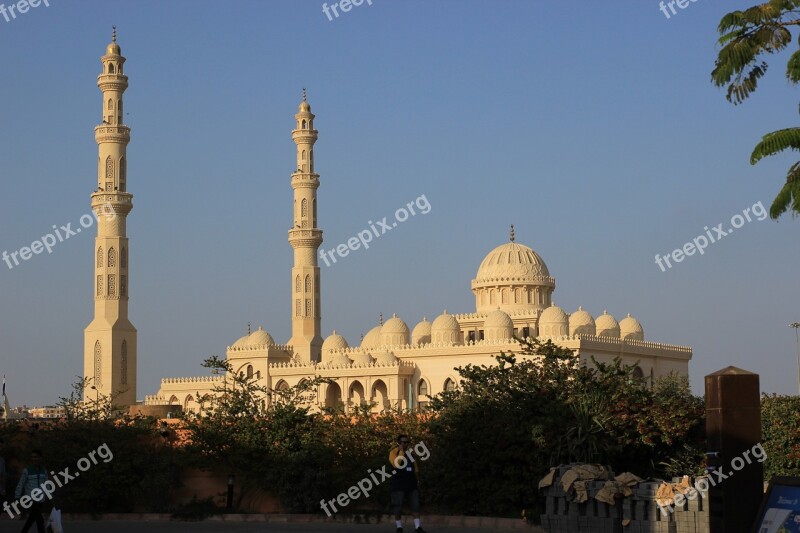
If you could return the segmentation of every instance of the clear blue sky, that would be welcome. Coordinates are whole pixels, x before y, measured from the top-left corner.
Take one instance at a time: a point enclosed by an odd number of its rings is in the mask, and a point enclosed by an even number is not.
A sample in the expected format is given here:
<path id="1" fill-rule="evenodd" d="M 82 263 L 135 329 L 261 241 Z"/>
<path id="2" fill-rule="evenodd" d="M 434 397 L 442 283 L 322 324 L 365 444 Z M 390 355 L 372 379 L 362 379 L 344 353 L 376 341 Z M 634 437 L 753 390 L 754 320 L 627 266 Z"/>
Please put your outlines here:
<path id="1" fill-rule="evenodd" d="M 469 283 L 485 253 L 507 240 L 509 223 L 516 224 L 517 241 L 533 247 L 545 260 L 557 282 L 554 301 L 571 313 L 580 305 L 596 316 L 606 309 L 620 319 L 630 312 L 642 322 L 648 340 L 693 346 L 690 379 L 701 393 L 704 375 L 731 364 L 760 373 L 763 391 L 797 393 L 796 345 L 790 322 L 799 321 L 800 220 L 754 221 L 663 273 L 654 262 L 655 253 L 664 255 L 761 200 L 768 207 L 794 158 L 790 155 L 749 166 L 749 152 L 763 133 L 797 124 L 799 91 L 783 79 L 785 58 L 776 58 L 762 88 L 746 104 L 734 108 L 709 81 L 715 55 L 715 26 L 724 12 L 752 2 L 700 0 L 667 20 L 654 0 L 600 4 L 593 2 L 372 0 L 329 22 L 317 0 L 246 1 L 54 0 L 6 22 L 0 17 L 0 188 L 0 250 L 13 251 L 88 212 L 96 178 L 97 147 L 92 136 L 103 106 L 95 77 L 115 23 L 131 83 L 125 97 L 132 140 L 128 149 L 128 184 L 136 205 L 127 222 L 131 246 L 130 317 L 139 330 L 139 397 L 157 392 L 160 377 L 204 374 L 199 362 L 245 334 L 247 322 L 266 328 L 281 343 L 290 337 L 291 189 L 288 181 L 296 159 L 290 134 L 302 87 L 307 87 L 319 134 L 315 160 L 321 176 L 319 219 L 328 246 L 337 244 L 424 193 L 433 208 L 323 271 L 323 334 L 336 328 L 353 344 L 383 315 L 399 314 L 411 327 L 424 316 L 475 310 Z M 7 374 L 12 404 L 53 404 L 82 370 L 83 329 L 92 318 L 93 228 L 11 270 L 0 262 L 0 372 Z"/>

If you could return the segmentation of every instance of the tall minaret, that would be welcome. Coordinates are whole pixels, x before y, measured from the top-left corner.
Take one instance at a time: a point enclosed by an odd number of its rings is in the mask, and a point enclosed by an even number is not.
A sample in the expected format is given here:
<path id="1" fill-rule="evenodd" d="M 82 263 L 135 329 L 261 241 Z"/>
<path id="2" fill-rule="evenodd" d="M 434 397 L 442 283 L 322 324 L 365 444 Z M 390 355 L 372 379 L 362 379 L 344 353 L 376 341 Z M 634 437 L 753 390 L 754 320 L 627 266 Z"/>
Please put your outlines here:
<path id="1" fill-rule="evenodd" d="M 297 170 L 291 175 L 291 184 L 294 191 L 294 225 L 289 231 L 288 240 L 294 250 L 294 264 L 292 271 L 292 337 L 289 343 L 302 361 L 319 361 L 323 341 L 321 336 L 320 287 L 320 271 L 317 260 L 317 251 L 322 242 L 322 231 L 317 226 L 317 204 L 316 193 L 319 186 L 319 175 L 314 172 L 313 147 L 317 139 L 318 132 L 314 128 L 313 122 L 315 117 L 311 112 L 304 88 L 302 101 L 296 116 L 296 127 L 292 132 L 292 137 L 297 146 Z"/>
<path id="2" fill-rule="evenodd" d="M 126 235 L 126 218 L 132 207 L 132 195 L 126 191 L 127 179 L 126 148 L 130 140 L 130 128 L 123 124 L 124 117 L 122 96 L 128 85 L 128 77 L 123 74 L 125 58 L 116 42 L 116 29 L 102 59 L 102 72 L 98 77 L 98 86 L 102 92 L 102 123 L 95 127 L 95 138 L 99 148 L 97 191 L 91 195 L 91 203 L 98 227 L 93 256 L 94 270 L 93 282 L 95 303 L 94 318 L 85 330 L 84 375 L 96 390 L 86 390 L 85 400 L 94 400 L 97 395 L 115 395 L 114 403 L 121 406 L 134 404 L 136 400 L 137 331 L 128 319 L 129 261 L 129 247 Z"/>

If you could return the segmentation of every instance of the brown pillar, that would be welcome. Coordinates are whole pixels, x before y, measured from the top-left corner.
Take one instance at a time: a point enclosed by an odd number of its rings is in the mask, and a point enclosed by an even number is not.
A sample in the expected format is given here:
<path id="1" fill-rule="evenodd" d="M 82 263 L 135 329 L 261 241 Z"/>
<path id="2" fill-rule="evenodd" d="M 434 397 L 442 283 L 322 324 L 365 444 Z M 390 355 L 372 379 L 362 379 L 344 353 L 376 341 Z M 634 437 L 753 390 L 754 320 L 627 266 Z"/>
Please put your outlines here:
<path id="1" fill-rule="evenodd" d="M 709 488 L 711 533 L 748 533 L 756 517 L 763 494 L 763 465 L 753 458 L 753 447 L 760 446 L 761 430 L 760 386 L 758 375 L 735 367 L 728 367 L 705 377 L 707 448 L 708 452 L 709 478 L 714 484 Z"/>

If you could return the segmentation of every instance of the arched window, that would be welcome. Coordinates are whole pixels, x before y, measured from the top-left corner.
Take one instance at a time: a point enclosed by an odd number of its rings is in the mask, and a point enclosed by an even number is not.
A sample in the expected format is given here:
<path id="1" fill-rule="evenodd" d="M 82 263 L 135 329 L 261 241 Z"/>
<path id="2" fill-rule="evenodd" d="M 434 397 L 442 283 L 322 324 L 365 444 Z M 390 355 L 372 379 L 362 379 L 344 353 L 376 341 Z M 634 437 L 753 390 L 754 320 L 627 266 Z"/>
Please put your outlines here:
<path id="1" fill-rule="evenodd" d="M 114 74 L 115 72 L 115 68 L 113 63 L 109 63 L 108 68 L 108 73 L 110 74 Z"/>
<path id="2" fill-rule="evenodd" d="M 284 391 L 288 389 L 289 389 L 289 387 L 288 383 L 284 380 L 280 380 L 275 387 L 275 390 L 280 391 Z"/>
<path id="3" fill-rule="evenodd" d="M 96 262 L 96 267 L 100 269 L 103 265 L 103 260 L 104 256 L 102 247 L 99 247 L 97 251 Z"/>
<path id="4" fill-rule="evenodd" d="M 489 301 L 490 305 L 491 305 L 496 303 L 495 293 L 494 289 L 490 289 L 489 294 Z"/>
<path id="5" fill-rule="evenodd" d="M 444 384 L 444 390 L 447 391 L 453 391 L 456 389 L 456 385 L 454 381 L 452 379 L 448 378 L 447 378 Z"/>
<path id="6" fill-rule="evenodd" d="M 305 316 L 309 317 L 312 316 L 312 308 L 311 301 L 310 299 L 306 299 L 305 304 Z"/>
<path id="7" fill-rule="evenodd" d="M 427 396 L 429 392 L 427 383 L 424 379 L 420 379 L 418 386 L 418 396 L 422 397 L 423 396 Z"/>
<path id="8" fill-rule="evenodd" d="M 304 149 L 302 152 L 302 160 L 305 161 L 306 159 L 306 152 Z"/>
<path id="9" fill-rule="evenodd" d="M 303 217 L 307 217 L 308 213 L 308 203 L 307 199 L 302 199 L 301 204 L 301 216 Z"/>
<path id="10" fill-rule="evenodd" d="M 307 122 L 308 121 L 304 120 L 302 122 L 302 129 L 305 129 L 307 126 Z"/>
<path id="11" fill-rule="evenodd" d="M 300 292 L 302 287 L 300 275 L 296 276 L 295 287 L 295 291 L 299 293 Z"/>
<path id="12" fill-rule="evenodd" d="M 108 252 L 108 267 L 115 267 L 116 265 L 116 250 L 112 247 L 111 247 Z"/>
<path id="13" fill-rule="evenodd" d="M 316 199 L 312 199 L 312 219 L 314 223 L 315 224 L 316 224 L 317 216 L 317 203 Z"/>
<path id="14" fill-rule="evenodd" d="M 502 289 L 501 298 L 502 304 L 508 304 L 508 289 L 504 288 Z"/>
<path id="15" fill-rule="evenodd" d="M 127 251 L 125 247 L 121 247 L 120 260 L 120 264 L 121 268 L 127 268 Z"/>
<path id="16" fill-rule="evenodd" d="M 179 401 L 177 397 L 178 396 L 172 395 L 169 401 L 169 405 L 179 405 Z"/>
<path id="17" fill-rule="evenodd" d="M 253 367 L 252 365 L 248 365 L 247 368 L 247 378 L 252 380 L 254 372 Z"/>
<path id="18" fill-rule="evenodd" d="M 307 292 L 311 292 L 312 288 L 311 283 L 311 277 L 310 275 L 306 275 L 305 280 L 305 291 Z"/>
<path id="19" fill-rule="evenodd" d="M 127 341 L 123 339 L 121 347 L 121 366 L 120 383 L 123 385 L 127 385 L 128 375 L 128 362 L 127 345 Z"/>
<path id="20" fill-rule="evenodd" d="M 95 342 L 94 351 L 94 385 L 99 389 L 102 385 L 102 353 L 101 344 L 99 340 Z"/>
<path id="21" fill-rule="evenodd" d="M 112 274 L 111 274 L 109 275 L 108 276 L 108 295 L 112 297 L 116 297 L 116 275 Z"/>
<path id="22" fill-rule="evenodd" d="M 119 189 L 124 192 L 126 188 L 125 184 L 127 169 L 126 158 L 122 157 L 120 160 L 120 184 Z"/>
<path id="23" fill-rule="evenodd" d="M 113 191 L 114 166 L 114 162 L 110 155 L 106 160 L 106 178 L 105 191 Z"/>
<path id="24" fill-rule="evenodd" d="M 118 100 L 117 107 L 118 123 L 121 124 L 123 123 L 122 117 L 123 115 L 123 108 L 122 99 Z"/>
<path id="25" fill-rule="evenodd" d="M 109 111 L 113 110 L 114 107 L 113 100 L 111 99 L 108 100 L 107 108 Z"/>

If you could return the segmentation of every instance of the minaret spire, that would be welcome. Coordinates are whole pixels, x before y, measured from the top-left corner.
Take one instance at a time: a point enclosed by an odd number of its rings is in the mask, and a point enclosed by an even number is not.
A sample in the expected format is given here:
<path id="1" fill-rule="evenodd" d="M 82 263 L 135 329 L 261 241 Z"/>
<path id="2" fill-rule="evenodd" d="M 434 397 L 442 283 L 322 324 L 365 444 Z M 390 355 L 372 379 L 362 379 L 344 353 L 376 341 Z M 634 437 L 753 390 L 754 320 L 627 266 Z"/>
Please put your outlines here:
<path id="1" fill-rule="evenodd" d="M 126 151 L 130 138 L 130 128 L 123 124 L 123 94 L 128 86 L 128 78 L 124 73 L 125 60 L 116 41 L 116 26 L 112 32 L 112 42 L 107 45 L 105 56 L 101 56 L 102 70 L 97 82 L 102 94 L 102 123 L 95 127 L 95 138 L 98 145 L 98 170 L 97 189 L 91 196 L 91 205 L 97 219 L 97 233 L 92 259 L 93 266 L 94 320 L 85 328 L 84 363 L 84 375 L 100 394 L 113 398 L 117 405 L 133 405 L 136 400 L 136 375 L 137 331 L 128 319 L 129 247 L 126 231 L 126 219 L 132 208 L 132 195 L 127 192 L 127 166 Z"/>
<path id="2" fill-rule="evenodd" d="M 298 113 L 295 115 L 296 126 L 292 133 L 293 140 L 297 146 L 297 154 L 296 171 L 291 174 L 291 185 L 294 191 L 294 216 L 288 239 L 294 251 L 294 265 L 292 269 L 292 337 L 289 343 L 301 361 L 320 361 L 322 340 L 321 334 L 320 273 L 317 257 L 317 253 L 322 241 L 322 230 L 317 227 L 317 190 L 319 186 L 319 174 L 315 173 L 313 152 L 318 133 L 314 126 L 314 118 L 307 100 L 307 93 L 304 87 Z"/>

